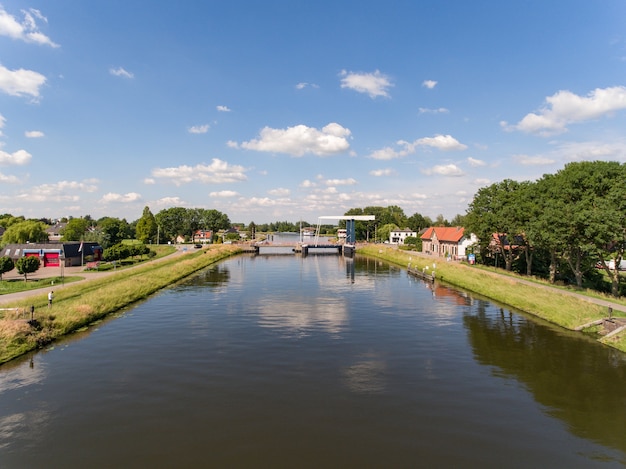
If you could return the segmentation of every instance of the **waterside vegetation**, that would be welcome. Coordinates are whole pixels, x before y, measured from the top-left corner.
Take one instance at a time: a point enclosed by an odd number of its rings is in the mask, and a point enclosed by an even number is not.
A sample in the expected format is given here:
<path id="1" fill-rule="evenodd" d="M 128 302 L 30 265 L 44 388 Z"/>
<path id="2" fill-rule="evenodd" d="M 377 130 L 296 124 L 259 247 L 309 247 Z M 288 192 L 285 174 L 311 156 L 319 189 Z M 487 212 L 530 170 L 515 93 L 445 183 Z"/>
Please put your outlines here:
<path id="1" fill-rule="evenodd" d="M 414 269 L 435 271 L 436 279 L 464 289 L 538 317 L 569 330 L 576 330 L 582 326 L 608 317 L 607 307 L 592 302 L 592 298 L 598 298 L 597 291 L 585 297 L 586 292 L 570 288 L 566 289 L 556 288 L 547 282 L 535 279 L 530 285 L 527 277 L 511 273 L 504 275 L 476 266 L 454 262 L 447 262 L 443 259 L 424 256 L 412 251 L 406 251 L 380 244 L 359 245 L 358 253 L 379 258 L 406 268 L 410 265 Z M 607 339 L 601 338 L 601 342 L 626 352 L 626 334 L 622 333 Z M 626 317 L 626 313 L 614 310 L 613 317 Z M 616 300 L 607 296 L 606 301 L 616 302 Z M 580 295 L 571 295 L 576 292 Z"/>
<path id="2" fill-rule="evenodd" d="M 47 290 L 30 298 L 3 305 L 6 308 L 16 308 L 17 312 L 29 311 L 32 305 L 35 311 L 34 320 L 8 312 L 0 323 L 0 364 L 43 346 L 65 335 L 75 331 L 152 294 L 220 260 L 242 251 L 235 245 L 222 245 L 217 248 L 204 249 L 174 256 L 110 274 L 105 277 L 90 279 L 56 289 L 53 304 L 49 309 L 47 305 Z"/>

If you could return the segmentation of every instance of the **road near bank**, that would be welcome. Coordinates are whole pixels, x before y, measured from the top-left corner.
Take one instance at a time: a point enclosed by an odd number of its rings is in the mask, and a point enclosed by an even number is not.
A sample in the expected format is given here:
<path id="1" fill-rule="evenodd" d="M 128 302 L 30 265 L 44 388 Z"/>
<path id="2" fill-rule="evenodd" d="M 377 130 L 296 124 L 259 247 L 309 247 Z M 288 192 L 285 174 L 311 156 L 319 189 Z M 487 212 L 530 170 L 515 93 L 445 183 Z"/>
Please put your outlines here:
<path id="1" fill-rule="evenodd" d="M 86 271 L 84 266 L 75 266 L 73 267 L 51 267 L 41 268 L 34 273 L 28 275 L 28 279 L 43 279 L 53 277 L 83 277 L 82 279 L 66 284 L 58 284 L 51 287 L 47 286 L 32 290 L 0 295 L 0 306 L 8 304 L 35 296 L 46 295 L 49 290 L 60 290 L 68 286 L 82 282 L 110 276 L 122 270 L 92 271 Z M 158 259 L 140 263 L 134 266 L 122 269 L 126 271 L 144 266 L 148 263 L 157 263 L 168 260 L 171 260 L 173 256 L 180 256 L 194 252 L 192 249 L 185 247 L 177 247 L 176 251 Z M 16 269 L 7 273 L 3 274 L 3 280 L 23 280 L 23 275 L 19 274 Z"/>

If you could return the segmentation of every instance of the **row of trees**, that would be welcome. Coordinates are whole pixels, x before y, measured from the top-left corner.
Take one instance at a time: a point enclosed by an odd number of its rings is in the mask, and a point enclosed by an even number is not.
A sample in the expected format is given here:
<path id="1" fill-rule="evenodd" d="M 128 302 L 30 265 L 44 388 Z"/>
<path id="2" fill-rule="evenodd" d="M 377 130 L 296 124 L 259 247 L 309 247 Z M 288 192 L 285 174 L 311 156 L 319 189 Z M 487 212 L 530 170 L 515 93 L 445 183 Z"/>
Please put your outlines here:
<path id="1" fill-rule="evenodd" d="M 614 261 L 617 267 L 623 258 L 626 244 L 626 165 L 615 162 L 594 161 L 570 163 L 555 174 L 547 174 L 535 182 L 519 182 L 508 179 L 480 189 L 469 206 L 464 222 L 466 230 L 475 234 L 480 239 L 478 249 L 483 260 L 498 255 L 503 256 L 506 270 L 512 270 L 515 264 L 525 266 L 526 274 L 544 274 L 547 266 L 547 276 L 553 283 L 558 275 L 572 275 L 578 287 L 582 287 L 584 278 L 591 279 L 597 275 L 596 265 L 605 270 L 611 282 L 611 291 L 616 297 L 619 293 L 620 274 L 616 268 L 609 268 L 609 261 Z"/>
<path id="2" fill-rule="evenodd" d="M 96 242 L 105 248 L 116 245 L 127 239 L 137 239 L 145 244 L 166 242 L 175 240 L 180 234 L 190 240 L 195 231 L 200 229 L 214 231 L 230 228 L 231 224 L 228 216 L 216 210 L 192 209 L 177 207 L 163 210 L 153 215 L 149 208 L 145 206 L 141 218 L 131 223 L 123 219 L 112 217 L 104 217 L 95 221 L 89 214 L 83 217 L 63 220 L 66 224 L 61 233 L 63 241 L 81 241 Z M 36 220 L 5 214 L 0 217 L 0 225 L 6 229 L 2 237 L 2 245 L 13 243 L 17 244 L 47 242 L 48 238 L 47 231 L 51 224 L 50 220 L 41 219 Z"/>

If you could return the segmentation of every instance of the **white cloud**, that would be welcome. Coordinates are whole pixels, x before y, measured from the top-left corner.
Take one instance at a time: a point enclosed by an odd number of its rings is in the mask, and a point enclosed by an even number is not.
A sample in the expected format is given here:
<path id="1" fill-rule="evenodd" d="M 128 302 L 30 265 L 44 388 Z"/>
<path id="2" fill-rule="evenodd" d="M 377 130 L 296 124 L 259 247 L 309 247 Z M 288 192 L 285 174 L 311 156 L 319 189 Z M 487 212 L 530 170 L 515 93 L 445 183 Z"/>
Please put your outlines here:
<path id="1" fill-rule="evenodd" d="M 350 130 L 336 123 L 330 123 L 320 130 L 302 125 L 298 125 L 284 129 L 275 129 L 268 127 L 263 128 L 260 133 L 259 138 L 244 142 L 239 145 L 235 142 L 228 142 L 229 147 L 240 148 L 258 151 L 284 153 L 299 157 L 307 153 L 311 153 L 320 156 L 325 156 L 343 152 L 349 149 L 350 145 L 347 139 L 351 134 Z"/>
<path id="2" fill-rule="evenodd" d="M 316 84 L 304 82 L 302 82 L 295 85 L 295 87 L 296 89 L 301 90 L 308 87 L 314 88 L 316 89 L 320 87 Z"/>
<path id="3" fill-rule="evenodd" d="M 486 186 L 490 184 L 491 184 L 491 180 L 486 178 L 478 178 L 474 180 L 473 183 L 478 186 Z"/>
<path id="4" fill-rule="evenodd" d="M 353 178 L 349 178 L 345 179 L 329 179 L 324 182 L 328 186 L 336 186 L 353 185 L 357 184 L 357 181 Z"/>
<path id="5" fill-rule="evenodd" d="M 223 198 L 230 198 L 238 196 L 238 192 L 229 190 L 225 190 L 221 191 L 217 191 L 211 192 L 209 194 L 210 197 Z"/>
<path id="6" fill-rule="evenodd" d="M 277 188 L 275 189 L 269 190 L 268 193 L 273 196 L 282 197 L 286 197 L 290 195 L 290 190 L 285 188 Z"/>
<path id="7" fill-rule="evenodd" d="M 210 165 L 202 164 L 191 166 L 184 165 L 176 167 L 162 168 L 156 168 L 151 171 L 154 178 L 167 179 L 177 185 L 185 184 L 193 182 L 208 183 L 225 183 L 238 182 L 247 180 L 245 173 L 247 171 L 243 166 L 235 165 L 230 165 L 226 162 L 216 158 L 215 157 Z"/>
<path id="8" fill-rule="evenodd" d="M 110 193 L 105 194 L 102 198 L 100 202 L 109 203 L 130 203 L 137 202 L 143 200 L 140 194 L 133 192 L 124 194 Z"/>
<path id="9" fill-rule="evenodd" d="M 156 184 L 156 180 L 153 178 L 145 178 L 143 182 L 147 185 L 152 185 Z"/>
<path id="10" fill-rule="evenodd" d="M 15 165 L 20 166 L 28 164 L 32 158 L 32 155 L 24 150 L 19 150 L 12 153 L 8 153 L 0 150 L 0 165 Z"/>
<path id="11" fill-rule="evenodd" d="M 190 127 L 188 130 L 189 133 L 194 134 L 203 134 L 207 133 L 210 127 L 207 123 L 203 125 L 199 125 Z"/>
<path id="12" fill-rule="evenodd" d="M 128 71 L 121 67 L 117 67 L 119 68 L 113 68 L 109 69 L 109 73 L 112 75 L 131 79 L 134 78 L 134 74 Z"/>
<path id="13" fill-rule="evenodd" d="M 39 97 L 39 89 L 46 81 L 46 77 L 34 71 L 22 69 L 14 70 L 10 70 L 1 65 L 0 66 L 0 90 L 12 96 L 20 96 L 29 95 L 36 99 Z"/>
<path id="14" fill-rule="evenodd" d="M 438 114 L 443 113 L 447 113 L 450 111 L 446 108 L 442 107 L 435 109 L 424 108 L 420 107 L 419 109 L 419 113 L 422 114 L 427 113 Z"/>
<path id="15" fill-rule="evenodd" d="M 80 200 L 80 196 L 78 193 L 82 192 L 93 193 L 98 189 L 96 180 L 87 180 L 82 182 L 76 181 L 62 181 L 52 184 L 45 184 L 31 188 L 30 192 L 20 194 L 17 198 L 31 202 L 75 202 Z"/>
<path id="16" fill-rule="evenodd" d="M 159 207 L 167 208 L 174 207 L 183 207 L 187 205 L 185 201 L 178 197 L 163 197 L 155 201 L 155 205 Z"/>
<path id="17" fill-rule="evenodd" d="M 413 143 L 419 146 L 426 146 L 436 148 L 443 151 L 458 151 L 467 149 L 466 145 L 460 143 L 460 142 L 450 135 L 437 135 L 434 137 L 426 137 L 418 140 Z"/>
<path id="18" fill-rule="evenodd" d="M 554 164 L 555 160 L 541 155 L 537 156 L 532 156 L 520 154 L 521 155 L 514 155 L 513 159 L 518 163 L 525 166 L 538 166 Z"/>
<path id="19" fill-rule="evenodd" d="M 422 84 L 422 86 L 427 87 L 425 88 L 431 89 L 435 88 L 438 82 L 433 80 L 424 80 Z"/>
<path id="20" fill-rule="evenodd" d="M 587 142 L 569 142 L 560 144 L 555 151 L 555 154 L 566 160 L 573 161 L 577 161 L 586 160 L 590 161 L 597 160 L 614 160 L 626 162 L 626 142 L 622 141 L 610 142 L 589 141 Z"/>
<path id="21" fill-rule="evenodd" d="M 389 97 L 387 89 L 393 86 L 389 77 L 377 70 L 372 73 L 362 73 L 348 72 L 344 70 L 340 73 L 341 79 L 341 88 L 347 88 L 362 93 L 368 94 L 371 98 L 375 98 L 379 96 Z"/>
<path id="22" fill-rule="evenodd" d="M 56 48 L 60 46 L 51 40 L 51 39 L 41 32 L 37 24 L 37 19 L 47 24 L 47 19 L 42 15 L 40 11 L 32 8 L 27 11 L 22 9 L 23 19 L 20 23 L 14 16 L 10 14 L 0 5 L 0 35 L 9 37 L 13 39 L 20 40 L 29 43 L 33 43 L 41 45 L 47 45 Z"/>
<path id="23" fill-rule="evenodd" d="M 446 165 L 437 165 L 430 169 L 424 170 L 424 173 L 428 175 L 438 175 L 450 177 L 457 177 L 465 175 L 462 170 L 454 164 L 448 164 Z"/>
<path id="24" fill-rule="evenodd" d="M 395 143 L 402 148 L 396 149 L 390 147 L 386 147 L 372 152 L 369 156 L 374 159 L 383 160 L 389 160 L 406 156 L 415 153 L 419 147 L 428 147 L 435 148 L 441 151 L 461 151 L 467 149 L 467 146 L 461 143 L 450 135 L 437 135 L 433 137 L 426 137 L 418 139 L 412 142 L 401 140 Z"/>
<path id="25" fill-rule="evenodd" d="M 509 125 L 505 120 L 499 124 L 507 131 L 515 130 L 547 136 L 567 132 L 567 125 L 594 119 L 609 115 L 616 111 L 626 108 L 626 86 L 616 86 L 602 89 L 598 88 L 592 91 L 586 96 L 579 96 L 567 90 L 562 90 L 546 98 L 546 104 L 537 112 L 528 114 L 515 125 Z"/>
<path id="26" fill-rule="evenodd" d="M 231 109 L 226 106 L 222 105 L 217 105 L 219 106 L 216 106 L 217 111 L 222 112 L 231 112 Z"/>
<path id="27" fill-rule="evenodd" d="M 41 131 L 34 130 L 32 131 L 25 131 L 25 136 L 28 138 L 41 138 L 45 136 L 45 134 Z"/>
<path id="28" fill-rule="evenodd" d="M 391 176 L 396 174 L 396 171 L 390 168 L 384 168 L 386 169 L 382 169 L 374 170 L 370 171 L 369 174 L 376 177 Z"/>
<path id="29" fill-rule="evenodd" d="M 479 167 L 486 166 L 486 162 L 485 162 L 481 160 L 470 157 L 468 157 L 467 160 L 471 167 Z"/>
<path id="30" fill-rule="evenodd" d="M 12 175 L 6 175 L 0 172 L 0 183 L 11 184 L 19 184 L 20 180 L 16 176 Z"/>
<path id="31" fill-rule="evenodd" d="M 300 183 L 300 187 L 305 188 L 313 188 L 317 186 L 318 185 L 314 182 L 307 179 L 307 180 L 302 181 L 302 183 Z"/>

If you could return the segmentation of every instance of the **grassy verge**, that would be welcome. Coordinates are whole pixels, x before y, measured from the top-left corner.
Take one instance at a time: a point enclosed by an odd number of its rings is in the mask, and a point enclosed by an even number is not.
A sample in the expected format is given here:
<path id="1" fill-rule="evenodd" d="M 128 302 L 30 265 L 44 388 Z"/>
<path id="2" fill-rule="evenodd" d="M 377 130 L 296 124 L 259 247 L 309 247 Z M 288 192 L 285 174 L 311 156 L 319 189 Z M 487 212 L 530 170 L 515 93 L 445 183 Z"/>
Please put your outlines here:
<path id="1" fill-rule="evenodd" d="M 430 271 L 435 270 L 437 279 L 476 293 L 496 301 L 541 318 L 565 328 L 572 330 L 579 326 L 607 317 L 607 307 L 595 304 L 585 299 L 570 295 L 560 289 L 553 288 L 547 283 L 542 284 L 537 279 L 532 286 L 519 282 L 515 276 L 502 275 L 472 266 L 421 256 L 414 252 L 378 245 L 367 245 L 358 247 L 359 254 L 377 257 L 404 267 L 410 266 L 421 270 L 427 267 Z M 602 342 L 626 352 L 626 337 L 616 337 Z M 621 312 L 615 311 L 614 316 L 625 316 Z M 606 300 L 611 301 L 607 296 Z"/>
<path id="2" fill-rule="evenodd" d="M 55 276 L 39 279 L 29 279 L 25 283 L 24 279 L 13 279 L 0 281 L 0 295 L 8 294 L 38 289 L 42 288 L 57 287 L 61 285 L 74 282 L 83 279 L 83 277 L 77 276 L 67 276 L 63 277 Z"/>
<path id="3" fill-rule="evenodd" d="M 9 308 L 16 308 L 29 311 L 30 305 L 35 306 L 35 321 L 31 322 L 7 314 L 0 322 L 0 364 L 35 349 L 91 323 L 132 303 L 145 298 L 157 291 L 190 275 L 220 260 L 238 253 L 240 249 L 233 245 L 227 245 L 168 258 L 111 274 L 105 277 L 90 279 L 56 290 L 54 304 L 48 310 L 46 292 L 5 306 Z"/>

